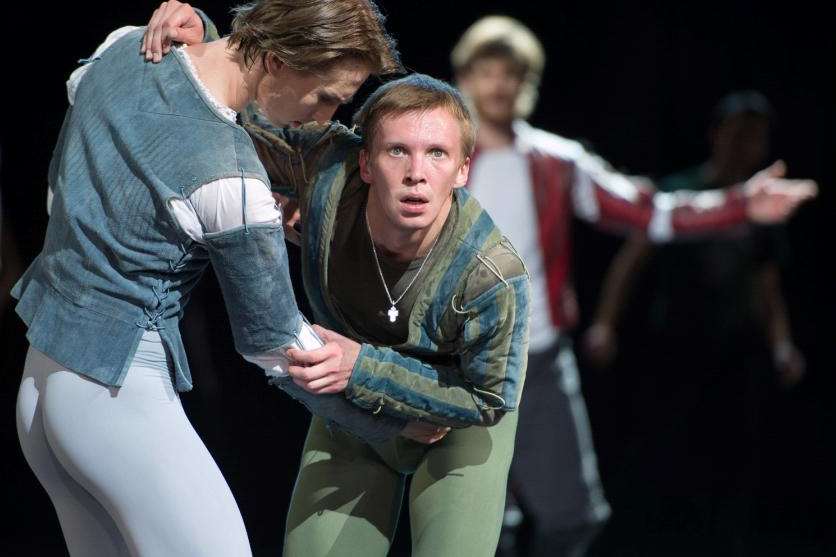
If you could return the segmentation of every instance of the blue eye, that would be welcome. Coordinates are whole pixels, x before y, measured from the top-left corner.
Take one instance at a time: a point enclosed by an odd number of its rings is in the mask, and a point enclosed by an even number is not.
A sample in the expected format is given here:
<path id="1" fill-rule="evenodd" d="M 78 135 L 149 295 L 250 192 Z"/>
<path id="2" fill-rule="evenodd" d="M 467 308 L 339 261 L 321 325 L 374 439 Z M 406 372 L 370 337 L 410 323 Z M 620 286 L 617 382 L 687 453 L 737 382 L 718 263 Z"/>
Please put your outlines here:
<path id="1" fill-rule="evenodd" d="M 389 149 L 390 154 L 397 156 L 404 154 L 404 149 L 400 146 L 394 146 Z"/>
<path id="2" fill-rule="evenodd" d="M 433 149 L 430 151 L 430 155 L 434 158 L 439 158 L 443 157 L 446 153 L 442 150 L 440 149 Z"/>

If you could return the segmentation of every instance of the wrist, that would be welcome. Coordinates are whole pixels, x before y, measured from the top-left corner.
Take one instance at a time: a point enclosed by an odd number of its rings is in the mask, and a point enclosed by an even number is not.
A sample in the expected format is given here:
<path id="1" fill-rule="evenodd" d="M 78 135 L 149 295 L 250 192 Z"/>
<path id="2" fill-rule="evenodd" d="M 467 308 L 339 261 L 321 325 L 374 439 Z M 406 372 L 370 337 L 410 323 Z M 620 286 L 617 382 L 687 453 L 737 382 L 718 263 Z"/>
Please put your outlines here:
<path id="1" fill-rule="evenodd" d="M 375 348 L 367 343 L 358 344 L 357 355 L 352 366 L 344 392 L 346 397 L 351 400 L 365 390 L 369 390 L 365 382 L 372 379 L 368 369 L 364 369 L 361 363 L 370 353 Z"/>
<path id="2" fill-rule="evenodd" d="M 747 220 L 756 220 L 753 203 L 754 187 L 750 179 L 742 184 L 727 188 L 723 192 L 726 197 L 726 204 L 732 220 L 743 222 Z"/>

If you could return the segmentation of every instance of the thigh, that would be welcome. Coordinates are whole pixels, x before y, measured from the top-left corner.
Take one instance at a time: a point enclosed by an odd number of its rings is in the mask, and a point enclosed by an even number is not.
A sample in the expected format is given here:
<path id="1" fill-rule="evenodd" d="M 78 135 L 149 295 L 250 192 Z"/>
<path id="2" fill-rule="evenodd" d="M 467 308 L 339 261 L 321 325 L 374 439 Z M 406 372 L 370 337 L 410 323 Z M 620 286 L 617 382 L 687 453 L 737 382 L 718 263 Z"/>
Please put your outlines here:
<path id="1" fill-rule="evenodd" d="M 107 387 L 71 371 L 56 370 L 46 379 L 43 400 L 44 428 L 49 445 L 64 469 L 104 507 L 117 524 L 133 555 L 156 555 L 250 556 L 249 542 L 238 507 L 218 467 L 187 419 L 167 371 L 139 361 L 139 353 L 120 388 Z"/>
<path id="2" fill-rule="evenodd" d="M 41 412 L 41 394 L 46 376 L 52 369 L 51 360 L 30 347 L 17 399 L 16 412 L 17 431 L 22 450 L 27 462 L 46 491 L 55 509 L 69 553 L 75 556 L 94 556 L 98 557 L 125 556 L 129 553 L 116 524 L 100 503 L 66 472 L 49 447 L 44 430 Z"/>
<path id="3" fill-rule="evenodd" d="M 321 419 L 314 417 L 309 430 L 288 515 L 284 556 L 312 557 L 330 555 L 366 557 L 387 555 L 395 529 L 403 495 L 404 477 L 385 464 L 367 444 L 350 435 L 337 430 L 329 431 Z"/>
<path id="4" fill-rule="evenodd" d="M 488 428 L 475 426 L 451 431 L 444 439 L 430 448 L 425 458 L 416 471 L 411 482 L 409 500 L 414 557 L 447 555 L 466 556 L 486 556 L 494 554 L 498 542 L 504 507 L 508 473 L 513 453 L 518 415 L 514 412 L 508 414 L 495 426 Z"/>
<path id="5" fill-rule="evenodd" d="M 570 347 L 566 346 L 559 350 L 530 355 L 526 384 L 519 411 L 520 420 L 510 478 L 511 489 L 526 514 L 533 521 L 536 528 L 545 530 L 570 529 L 580 524 L 604 521 L 610 512 L 601 486 L 588 418 L 575 359 Z"/>

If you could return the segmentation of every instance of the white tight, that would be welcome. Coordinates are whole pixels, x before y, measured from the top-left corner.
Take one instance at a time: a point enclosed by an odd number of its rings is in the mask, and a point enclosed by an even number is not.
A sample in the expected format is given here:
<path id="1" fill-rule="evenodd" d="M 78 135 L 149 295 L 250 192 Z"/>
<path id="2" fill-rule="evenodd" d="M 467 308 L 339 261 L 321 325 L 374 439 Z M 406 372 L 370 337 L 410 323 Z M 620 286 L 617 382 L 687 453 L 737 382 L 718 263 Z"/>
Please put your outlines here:
<path id="1" fill-rule="evenodd" d="M 74 557 L 145 556 L 251 556 L 249 543 L 239 509 L 217 465 L 187 419 L 171 381 L 164 347 L 157 333 L 145 333 L 122 388 L 109 387 L 67 369 L 30 347 L 17 400 L 17 429 L 25 458 L 49 495 L 57 513 L 70 554 Z"/>

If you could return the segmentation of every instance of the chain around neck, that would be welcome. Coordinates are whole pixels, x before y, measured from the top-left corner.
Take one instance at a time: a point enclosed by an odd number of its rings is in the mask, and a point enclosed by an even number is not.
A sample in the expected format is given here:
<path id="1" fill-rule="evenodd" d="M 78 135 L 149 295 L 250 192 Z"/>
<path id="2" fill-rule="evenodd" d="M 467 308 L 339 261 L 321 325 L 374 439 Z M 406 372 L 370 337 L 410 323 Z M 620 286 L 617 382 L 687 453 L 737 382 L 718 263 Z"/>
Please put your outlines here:
<path id="1" fill-rule="evenodd" d="M 364 218 L 371 245 L 373 255 L 382 285 L 390 305 L 394 308 L 401 300 L 415 282 L 433 251 L 438 241 L 442 234 L 442 231 L 439 232 L 430 248 L 414 276 L 401 294 L 397 299 L 393 299 L 391 295 L 385 280 L 380 263 L 378 254 L 376 250 L 368 218 L 368 204 L 364 204 Z"/>

